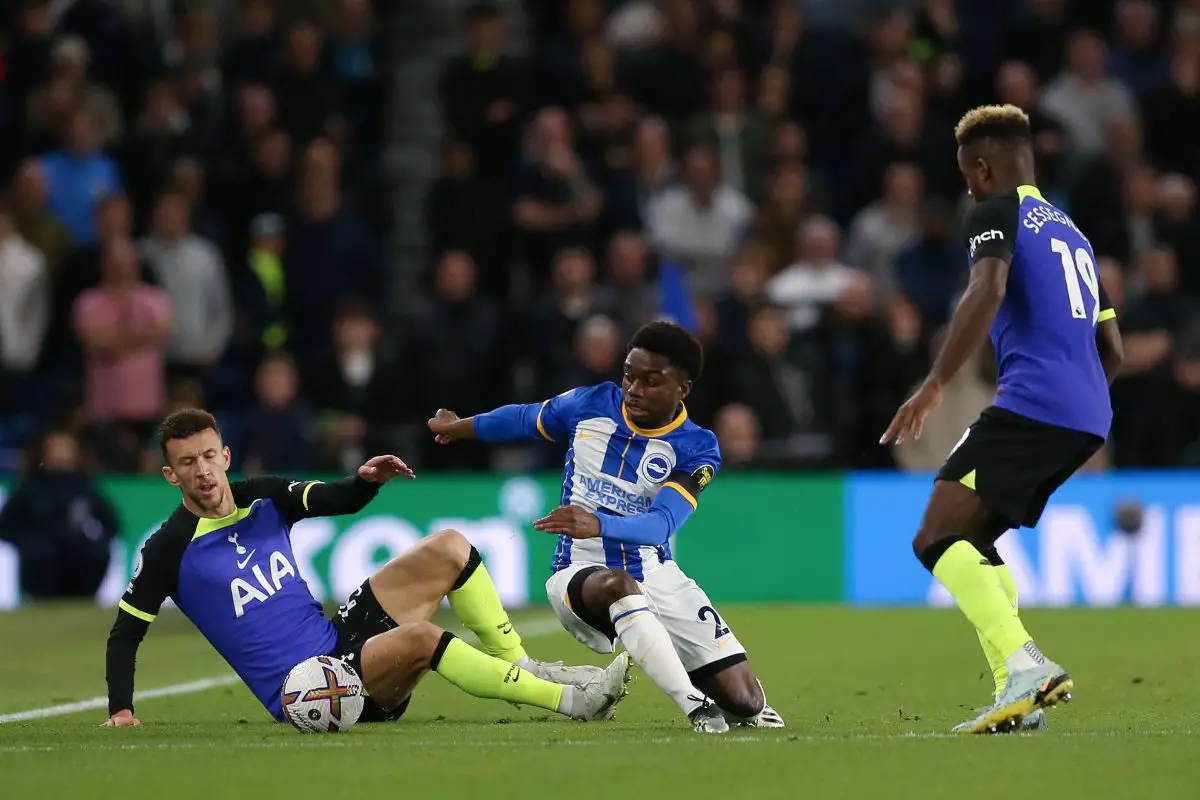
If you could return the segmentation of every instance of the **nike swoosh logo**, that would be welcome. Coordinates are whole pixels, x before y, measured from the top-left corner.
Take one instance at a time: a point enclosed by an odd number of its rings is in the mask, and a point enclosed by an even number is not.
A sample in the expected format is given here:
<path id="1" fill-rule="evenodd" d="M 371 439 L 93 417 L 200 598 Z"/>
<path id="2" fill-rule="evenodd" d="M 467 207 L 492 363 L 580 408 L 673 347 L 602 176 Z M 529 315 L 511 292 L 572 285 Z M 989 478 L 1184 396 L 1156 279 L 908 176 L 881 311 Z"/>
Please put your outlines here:
<path id="1" fill-rule="evenodd" d="M 255 554 L 256 550 L 251 550 L 244 560 L 237 561 L 237 565 L 239 570 L 243 569 L 247 566 L 254 554 Z"/>
<path id="2" fill-rule="evenodd" d="M 296 487 L 304 483 L 300 481 L 293 481 L 288 485 L 287 490 L 290 492 Z"/>

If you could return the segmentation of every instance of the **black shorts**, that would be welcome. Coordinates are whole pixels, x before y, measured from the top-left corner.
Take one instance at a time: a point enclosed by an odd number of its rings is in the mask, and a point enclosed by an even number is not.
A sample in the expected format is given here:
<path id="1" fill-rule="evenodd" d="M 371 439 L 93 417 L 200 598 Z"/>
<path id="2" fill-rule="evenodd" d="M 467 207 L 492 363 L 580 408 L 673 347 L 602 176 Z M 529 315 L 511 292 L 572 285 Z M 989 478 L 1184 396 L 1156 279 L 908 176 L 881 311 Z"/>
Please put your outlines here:
<path id="1" fill-rule="evenodd" d="M 1051 495 L 1104 445 L 1104 440 L 1092 434 L 1039 422 L 1000 408 L 986 408 L 949 456 L 936 479 L 960 482 L 975 490 L 986 507 L 1013 528 L 1036 525 Z"/>
<path id="2" fill-rule="evenodd" d="M 338 635 L 335 649 L 329 654 L 344 661 L 358 673 L 361 669 L 361 651 L 366 642 L 375 636 L 395 628 L 397 624 L 382 608 L 375 596 L 368 580 L 352 593 L 347 600 L 330 619 Z M 406 712 L 410 699 L 405 699 L 396 709 L 386 710 L 367 695 L 359 722 L 396 721 Z"/>

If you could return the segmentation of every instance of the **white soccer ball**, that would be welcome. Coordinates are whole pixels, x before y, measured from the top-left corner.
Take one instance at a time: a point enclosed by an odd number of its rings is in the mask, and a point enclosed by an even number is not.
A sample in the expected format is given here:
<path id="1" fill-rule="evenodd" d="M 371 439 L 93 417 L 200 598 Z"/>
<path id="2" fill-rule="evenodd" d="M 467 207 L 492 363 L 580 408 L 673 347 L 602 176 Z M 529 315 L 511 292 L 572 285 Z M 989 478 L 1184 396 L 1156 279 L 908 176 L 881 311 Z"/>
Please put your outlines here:
<path id="1" fill-rule="evenodd" d="M 293 667 L 286 677 L 282 691 L 282 705 L 285 716 L 299 731 L 306 733 L 332 733 L 349 731 L 359 719 L 364 706 L 364 692 L 361 680 L 356 672 L 343 661 L 331 656 L 317 656 L 308 659 Z"/>

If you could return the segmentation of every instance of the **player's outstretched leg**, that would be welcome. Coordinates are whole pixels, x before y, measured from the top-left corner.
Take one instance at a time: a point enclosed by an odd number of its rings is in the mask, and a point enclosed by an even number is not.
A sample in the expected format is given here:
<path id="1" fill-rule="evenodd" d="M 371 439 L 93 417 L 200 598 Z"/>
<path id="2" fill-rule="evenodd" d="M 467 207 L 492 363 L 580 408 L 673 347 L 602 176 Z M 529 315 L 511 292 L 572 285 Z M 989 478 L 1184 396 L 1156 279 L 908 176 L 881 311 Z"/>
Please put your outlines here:
<path id="1" fill-rule="evenodd" d="M 973 534 L 976 539 L 995 528 L 995 520 L 974 491 L 957 482 L 939 479 L 935 484 L 922 524 L 913 542 L 914 551 L 918 558 L 943 584 L 954 597 L 958 606 L 980 633 L 1004 659 L 1008 677 L 1005 688 L 991 708 L 971 722 L 968 733 L 1002 732 L 1014 729 L 1036 710 L 1070 699 L 1073 682 L 1064 669 L 1044 656 L 1023 626 L 1010 600 L 997 580 L 995 569 L 970 540 Z M 987 541 L 985 550 L 995 542 Z"/>
<path id="2" fill-rule="evenodd" d="M 582 584 L 580 594 L 590 614 L 609 617 L 618 638 L 632 657 L 661 690 L 673 699 L 688 716 L 696 732 L 723 733 L 730 729 L 720 710 L 694 687 L 666 629 L 648 606 L 646 599 L 635 579 L 623 570 L 599 569 L 587 575 Z"/>
<path id="3" fill-rule="evenodd" d="M 443 597 L 448 598 L 452 609 L 465 626 L 479 638 L 483 650 L 490 655 L 517 666 L 540 678 L 554 682 L 584 686 L 596 680 L 603 670 L 592 665 L 570 666 L 536 661 L 527 655 L 520 636 L 504 608 L 479 553 L 461 533 L 447 529 L 427 537 L 411 550 L 390 562 L 371 579 L 373 590 L 384 610 L 398 622 L 430 619 Z"/>
<path id="4" fill-rule="evenodd" d="M 593 720 L 609 716 L 613 707 L 626 695 L 631 663 L 627 653 L 619 656 L 591 682 L 583 687 L 553 683 L 543 680 L 515 665 L 477 650 L 430 622 L 416 620 L 370 638 L 362 649 L 361 676 L 369 696 L 384 709 L 396 708 L 406 701 L 423 675 L 431 669 L 464 691 L 475 696 L 531 705 L 581 720 Z"/>

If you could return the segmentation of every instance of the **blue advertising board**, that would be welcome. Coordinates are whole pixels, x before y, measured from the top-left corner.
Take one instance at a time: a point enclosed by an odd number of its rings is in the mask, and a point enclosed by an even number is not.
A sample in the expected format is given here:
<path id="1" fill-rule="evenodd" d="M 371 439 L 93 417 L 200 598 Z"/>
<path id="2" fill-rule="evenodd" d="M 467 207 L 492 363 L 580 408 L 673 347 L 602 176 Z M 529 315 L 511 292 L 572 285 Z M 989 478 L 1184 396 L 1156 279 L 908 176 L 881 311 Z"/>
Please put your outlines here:
<path id="1" fill-rule="evenodd" d="M 1007 532 L 997 547 L 1011 568 L 1020 590 L 1022 606 L 1200 605 L 1200 472 L 1116 472 L 1075 477 L 1053 496 L 1037 528 Z M 860 605 L 953 605 L 951 597 L 914 557 L 911 546 L 932 486 L 932 476 L 860 473 L 848 476 L 845 491 L 845 590 L 847 602 Z M 1116 508 L 1125 503 L 1137 504 L 1143 512 L 1140 528 L 1132 535 L 1117 529 Z"/>

